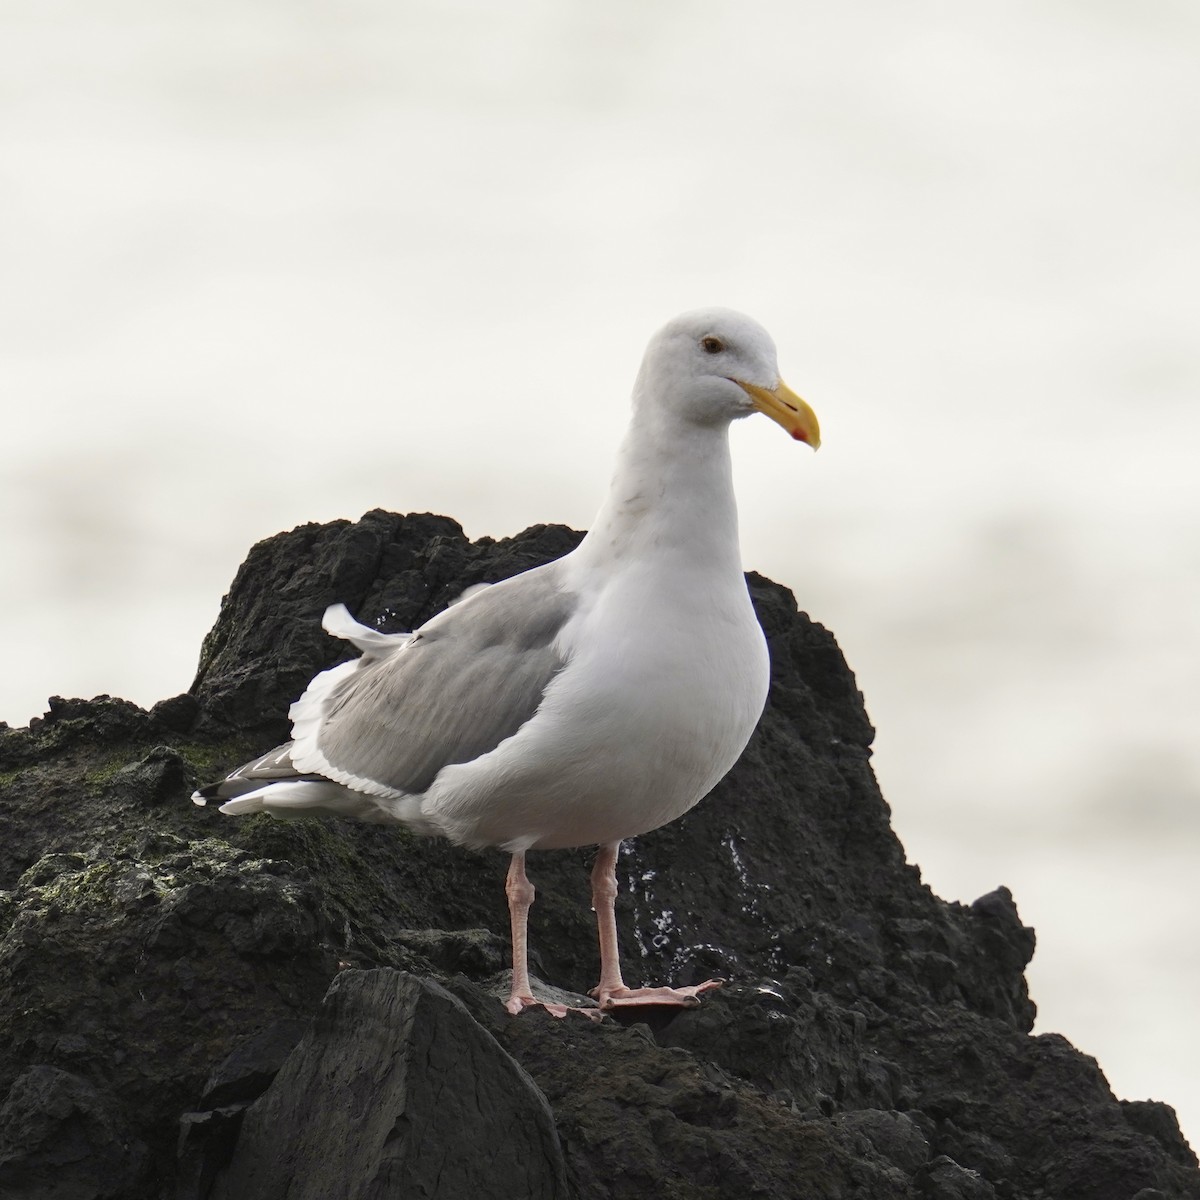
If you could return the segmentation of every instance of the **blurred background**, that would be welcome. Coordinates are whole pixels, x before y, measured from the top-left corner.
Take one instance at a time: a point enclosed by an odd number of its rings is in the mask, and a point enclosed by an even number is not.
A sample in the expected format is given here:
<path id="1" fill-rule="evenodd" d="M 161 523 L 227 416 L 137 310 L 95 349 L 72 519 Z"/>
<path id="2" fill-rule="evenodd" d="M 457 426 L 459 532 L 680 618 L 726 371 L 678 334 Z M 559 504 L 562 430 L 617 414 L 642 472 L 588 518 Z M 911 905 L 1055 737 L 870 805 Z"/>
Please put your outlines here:
<path id="1" fill-rule="evenodd" d="M 12 0 L 0 10 L 0 629 L 0 719 L 25 725 L 51 695 L 115 694 L 146 705 L 187 688 L 203 637 L 248 546 L 278 530 L 382 508 L 452 514 L 472 536 L 507 536 L 537 521 L 587 526 L 602 496 L 645 339 L 676 311 L 714 302 L 750 311 L 775 334 L 784 376 L 820 413 L 826 445 L 815 457 L 763 420 L 734 429 L 745 563 L 794 589 L 801 606 L 838 635 L 879 729 L 876 767 L 909 857 L 940 896 L 966 902 L 1004 882 L 1040 941 L 1029 975 L 1042 1031 L 1058 1031 L 1100 1061 L 1117 1095 L 1172 1102 L 1194 1144 L 1200 1140 L 1200 712 L 1200 351 L 1196 281 L 1200 274 L 1200 9 L 1186 0 L 1022 0 L 991 6 L 932 1 L 638 3 L 211 0 L 205 6 Z"/>

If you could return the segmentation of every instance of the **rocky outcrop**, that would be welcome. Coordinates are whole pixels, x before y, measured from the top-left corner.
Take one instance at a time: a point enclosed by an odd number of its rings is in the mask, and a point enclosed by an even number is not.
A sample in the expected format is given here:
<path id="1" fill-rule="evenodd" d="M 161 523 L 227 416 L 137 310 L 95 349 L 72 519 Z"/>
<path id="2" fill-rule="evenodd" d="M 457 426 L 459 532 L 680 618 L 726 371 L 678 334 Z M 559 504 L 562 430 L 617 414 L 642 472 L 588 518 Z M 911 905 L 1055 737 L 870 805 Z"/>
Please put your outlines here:
<path id="1" fill-rule="evenodd" d="M 510 1019 L 494 997 L 506 954 L 505 857 L 345 821 L 231 820 L 187 803 L 189 789 L 286 736 L 285 709 L 312 675 L 346 653 L 319 629 L 321 611 L 335 600 L 384 629 L 412 628 L 473 583 L 500 579 L 571 549 L 579 534 L 541 527 L 504 542 L 469 542 L 450 519 L 372 512 L 358 522 L 305 527 L 256 545 L 233 583 L 190 692 L 143 711 L 118 699 L 58 700 L 27 729 L 0 730 L 0 1176 L 0 1196 L 162 1199 L 271 1195 L 288 1162 L 305 1176 L 288 1195 L 658 1197 L 903 1197 L 1106 1200 L 1200 1197 L 1200 1172 L 1165 1103 L 1116 1100 L 1097 1065 L 1057 1035 L 1030 1035 L 1034 1012 L 1022 975 L 1035 943 L 1003 887 L 967 907 L 939 901 L 905 860 L 870 768 L 871 724 L 832 635 L 799 612 L 787 590 L 752 575 L 750 584 L 773 654 L 772 698 L 756 736 L 732 774 L 689 816 L 624 848 L 618 913 L 629 978 L 686 983 L 716 973 L 731 981 L 696 1009 L 593 1022 L 532 1011 Z M 582 993 L 595 982 L 596 955 L 586 876 L 589 852 L 531 855 L 533 964 L 538 975 Z"/>
<path id="2" fill-rule="evenodd" d="M 262 1096 L 248 1108 L 231 1143 L 226 1137 L 211 1161 L 213 1184 L 195 1190 L 216 1200 L 321 1200 L 348 1193 L 361 1197 L 502 1195 L 540 1200 L 553 1200 L 566 1194 L 565 1167 L 550 1106 L 531 1079 L 450 993 L 433 982 L 384 969 L 346 972 L 335 978 L 309 1029 Z M 221 1160 L 231 1144 L 228 1164 Z"/>

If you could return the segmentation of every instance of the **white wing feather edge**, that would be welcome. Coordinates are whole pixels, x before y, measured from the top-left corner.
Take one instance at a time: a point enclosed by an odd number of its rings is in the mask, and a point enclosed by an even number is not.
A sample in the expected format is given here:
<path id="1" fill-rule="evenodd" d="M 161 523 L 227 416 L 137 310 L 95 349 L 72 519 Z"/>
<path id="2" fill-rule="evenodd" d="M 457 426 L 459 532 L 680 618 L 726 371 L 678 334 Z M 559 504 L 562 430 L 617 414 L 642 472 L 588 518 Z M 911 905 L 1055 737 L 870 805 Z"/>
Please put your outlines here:
<path id="1" fill-rule="evenodd" d="M 344 604 L 338 603 L 327 608 L 322 619 L 322 628 L 330 635 L 350 642 L 363 653 L 390 654 L 402 647 L 412 634 L 408 633 L 385 634 L 364 625 L 353 618 Z"/>
<path id="2" fill-rule="evenodd" d="M 315 676 L 303 694 L 289 709 L 293 737 L 292 760 L 298 770 L 321 775 L 355 791 L 383 799 L 398 800 L 407 794 L 379 782 L 354 775 L 331 764 L 317 746 L 318 738 L 335 693 L 345 686 L 352 686 L 351 679 L 366 659 L 356 659 L 338 665 Z M 382 647 L 389 655 L 403 647 L 412 635 L 386 635 L 373 631 L 353 620 L 344 605 L 335 605 L 326 611 L 322 624 L 326 631 L 351 642 L 364 652 L 375 651 Z"/>

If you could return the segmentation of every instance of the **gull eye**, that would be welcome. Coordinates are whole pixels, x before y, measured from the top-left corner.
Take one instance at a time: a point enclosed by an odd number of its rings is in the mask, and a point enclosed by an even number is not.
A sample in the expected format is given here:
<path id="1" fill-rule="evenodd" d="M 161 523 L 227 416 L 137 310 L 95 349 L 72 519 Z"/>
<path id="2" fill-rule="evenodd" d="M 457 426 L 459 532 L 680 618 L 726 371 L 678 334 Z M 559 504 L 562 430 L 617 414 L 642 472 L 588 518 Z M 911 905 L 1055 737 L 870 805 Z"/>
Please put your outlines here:
<path id="1" fill-rule="evenodd" d="M 725 350 L 725 343 L 720 339 L 712 335 L 703 337 L 700 341 L 701 348 L 708 354 L 718 354 Z"/>

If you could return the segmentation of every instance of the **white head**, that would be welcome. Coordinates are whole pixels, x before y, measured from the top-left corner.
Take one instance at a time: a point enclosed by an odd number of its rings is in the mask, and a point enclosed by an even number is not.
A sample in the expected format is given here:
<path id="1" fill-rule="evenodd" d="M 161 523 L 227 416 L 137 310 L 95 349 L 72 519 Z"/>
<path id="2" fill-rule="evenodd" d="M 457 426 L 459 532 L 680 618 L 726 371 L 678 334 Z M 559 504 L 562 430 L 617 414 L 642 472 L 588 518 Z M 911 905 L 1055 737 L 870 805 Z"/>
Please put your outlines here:
<path id="1" fill-rule="evenodd" d="M 691 311 L 675 318 L 655 334 L 647 347 L 635 390 L 635 404 L 665 409 L 677 420 L 704 426 L 723 425 L 757 411 L 765 412 L 796 438 L 817 447 L 820 441 L 817 420 L 810 407 L 783 384 L 779 374 L 774 343 L 762 325 L 743 314 L 722 307 Z"/>

